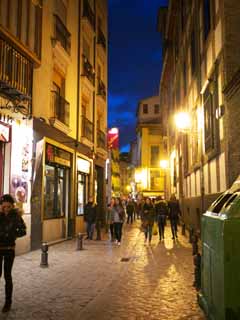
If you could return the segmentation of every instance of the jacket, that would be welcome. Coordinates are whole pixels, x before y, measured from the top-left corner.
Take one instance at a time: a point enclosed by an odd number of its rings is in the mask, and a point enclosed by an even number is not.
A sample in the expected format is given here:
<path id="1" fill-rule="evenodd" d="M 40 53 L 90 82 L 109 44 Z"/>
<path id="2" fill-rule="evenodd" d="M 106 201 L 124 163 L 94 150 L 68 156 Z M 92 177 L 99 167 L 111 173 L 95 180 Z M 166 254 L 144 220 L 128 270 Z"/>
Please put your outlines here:
<path id="1" fill-rule="evenodd" d="M 179 215 L 180 214 L 181 214 L 179 203 L 177 200 L 171 200 L 168 202 L 169 210 L 169 216 L 170 220 L 173 220 L 178 219 Z"/>
<path id="2" fill-rule="evenodd" d="M 125 219 L 125 212 L 123 207 L 119 205 L 115 205 L 117 206 L 113 206 L 112 211 L 112 219 L 114 223 L 123 223 Z"/>
<path id="3" fill-rule="evenodd" d="M 156 201 L 155 208 L 157 220 L 158 222 L 162 221 L 163 217 L 165 221 L 166 216 L 167 218 L 168 212 L 168 207 L 166 202 L 162 200 L 157 202 Z"/>
<path id="4" fill-rule="evenodd" d="M 97 211 L 96 213 L 96 208 L 95 204 L 91 203 L 93 202 L 89 202 L 85 205 L 84 210 L 84 221 L 88 223 L 95 223 L 96 221 L 96 217 Z"/>
<path id="5" fill-rule="evenodd" d="M 148 204 L 146 202 L 143 206 L 142 221 L 144 225 L 148 225 L 152 226 L 154 224 L 155 218 L 155 210 L 152 204 Z"/>
<path id="6" fill-rule="evenodd" d="M 26 226 L 22 218 L 17 209 L 13 209 L 6 215 L 1 212 L 0 215 L 0 248 L 5 247 L 14 247 L 15 245 L 15 241 L 17 237 L 22 237 L 26 235 Z"/>

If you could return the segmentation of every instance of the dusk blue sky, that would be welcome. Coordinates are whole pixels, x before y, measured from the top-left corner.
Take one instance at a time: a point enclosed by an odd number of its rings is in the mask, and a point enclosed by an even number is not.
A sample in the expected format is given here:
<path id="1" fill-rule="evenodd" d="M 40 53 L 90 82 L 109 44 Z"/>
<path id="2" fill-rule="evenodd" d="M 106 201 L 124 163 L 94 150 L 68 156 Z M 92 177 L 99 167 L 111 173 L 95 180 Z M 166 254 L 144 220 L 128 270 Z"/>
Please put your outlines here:
<path id="1" fill-rule="evenodd" d="M 157 13 L 160 6 L 167 5 L 167 0 L 109 0 L 109 78 L 108 87 L 109 91 L 108 100 L 108 127 L 119 127 L 120 131 L 120 147 L 121 151 L 129 151 L 129 143 L 135 139 L 136 111 L 138 101 L 144 98 L 158 94 L 160 75 L 162 65 L 161 36 L 157 31 Z"/>

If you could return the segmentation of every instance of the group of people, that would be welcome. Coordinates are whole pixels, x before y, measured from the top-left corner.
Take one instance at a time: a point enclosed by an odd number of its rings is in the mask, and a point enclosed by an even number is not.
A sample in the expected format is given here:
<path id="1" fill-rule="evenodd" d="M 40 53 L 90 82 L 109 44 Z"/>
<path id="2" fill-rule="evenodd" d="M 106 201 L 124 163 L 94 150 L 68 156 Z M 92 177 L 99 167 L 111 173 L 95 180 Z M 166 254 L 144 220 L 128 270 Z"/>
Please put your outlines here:
<path id="1" fill-rule="evenodd" d="M 174 240 L 178 237 L 177 232 L 177 227 L 179 219 L 179 215 L 181 214 L 179 203 L 174 194 L 173 194 L 169 201 L 165 201 L 162 197 L 158 197 L 154 203 L 150 198 L 144 199 L 140 205 L 140 209 L 142 222 L 142 227 L 144 231 L 145 237 L 145 242 L 149 241 L 151 244 L 154 223 L 157 223 L 158 227 L 159 240 L 164 239 L 164 234 L 166 222 L 167 218 L 169 218 L 171 225 L 172 239 Z"/>

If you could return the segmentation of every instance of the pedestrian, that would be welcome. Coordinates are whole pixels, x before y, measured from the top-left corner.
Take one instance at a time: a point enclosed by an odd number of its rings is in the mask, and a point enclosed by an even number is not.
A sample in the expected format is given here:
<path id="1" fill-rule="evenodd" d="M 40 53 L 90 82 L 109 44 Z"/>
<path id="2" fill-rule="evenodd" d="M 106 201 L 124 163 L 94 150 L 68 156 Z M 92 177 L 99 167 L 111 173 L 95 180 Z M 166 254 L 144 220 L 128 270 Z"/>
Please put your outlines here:
<path id="1" fill-rule="evenodd" d="M 177 226 L 179 218 L 179 216 L 181 213 L 179 203 L 177 199 L 176 198 L 175 194 L 172 194 L 168 203 L 169 211 L 169 217 L 171 225 L 172 237 L 173 240 L 175 240 L 175 238 L 178 238 L 177 231 L 178 233 Z"/>
<path id="2" fill-rule="evenodd" d="M 127 217 L 127 221 L 128 225 L 130 222 L 132 225 L 133 221 L 133 216 L 135 211 L 135 207 L 133 202 L 130 198 L 128 202 L 127 201 L 126 209 Z"/>
<path id="3" fill-rule="evenodd" d="M 15 256 L 15 244 L 16 238 L 26 236 L 26 226 L 21 216 L 20 212 L 14 205 L 14 201 L 13 197 L 9 194 L 4 194 L 0 199 L 0 278 L 2 274 L 2 268 L 4 269 L 5 287 L 5 303 L 2 309 L 3 314 L 10 311 L 12 302 L 13 283 L 12 280 L 12 269 Z"/>
<path id="4" fill-rule="evenodd" d="M 107 220 L 106 222 L 108 226 L 108 230 L 110 230 L 111 241 L 113 242 L 114 240 L 114 232 L 113 215 L 113 207 L 115 203 L 115 198 L 112 198 L 110 203 L 108 204 L 107 213 Z"/>
<path id="5" fill-rule="evenodd" d="M 156 218 L 158 225 L 159 234 L 159 238 L 160 242 L 163 238 L 164 240 L 164 233 L 166 221 L 166 219 L 168 215 L 168 206 L 166 201 L 161 197 L 161 196 L 157 198 L 155 204 Z"/>
<path id="6" fill-rule="evenodd" d="M 114 229 L 116 242 L 119 246 L 121 243 L 122 233 L 122 229 L 125 218 L 125 212 L 121 202 L 119 198 L 116 198 L 114 204 L 112 214 L 113 212 L 113 217 Z"/>
<path id="7" fill-rule="evenodd" d="M 143 205 L 142 220 L 142 225 L 144 230 L 145 238 L 145 243 L 146 243 L 148 239 L 150 245 L 152 237 L 152 232 L 153 226 L 155 219 L 155 209 L 150 198 L 147 198 L 145 204 Z"/>
<path id="8" fill-rule="evenodd" d="M 96 205 L 93 201 L 93 197 L 89 197 L 89 200 L 87 204 L 85 205 L 84 210 L 84 220 L 86 223 L 87 236 L 86 239 L 92 240 L 93 238 L 94 231 L 96 220 Z"/>

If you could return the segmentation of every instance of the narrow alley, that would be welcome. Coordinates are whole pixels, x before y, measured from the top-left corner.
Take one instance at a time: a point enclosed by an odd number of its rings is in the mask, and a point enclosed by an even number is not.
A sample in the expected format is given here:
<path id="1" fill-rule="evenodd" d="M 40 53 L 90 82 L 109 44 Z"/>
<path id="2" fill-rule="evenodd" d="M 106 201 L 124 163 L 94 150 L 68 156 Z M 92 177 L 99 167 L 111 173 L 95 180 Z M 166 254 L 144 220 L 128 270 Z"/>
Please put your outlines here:
<path id="1" fill-rule="evenodd" d="M 88 320 L 86 319 L 97 320 L 119 319 L 138 320 L 152 319 L 169 320 L 196 320 L 205 319 L 196 301 L 196 292 L 192 285 L 193 275 L 192 250 L 187 238 L 180 235 L 178 241 L 173 243 L 168 225 L 165 240 L 159 243 L 157 235 L 153 237 L 152 245 L 144 244 L 144 237 L 139 227 L 140 222 L 136 221 L 133 225 L 125 225 L 122 245 L 118 246 L 108 240 L 106 234 L 103 241 L 84 240 L 84 250 L 76 251 L 76 240 L 71 240 L 49 247 L 49 268 L 40 268 L 40 260 L 41 252 L 38 250 L 16 257 L 13 273 L 14 287 L 13 307 L 10 313 L 6 315 L 4 319 L 51 320 L 55 319 L 62 320 L 75 319 Z M 4 289 L 1 285 L 0 290 L 1 301 L 4 301 Z"/>

